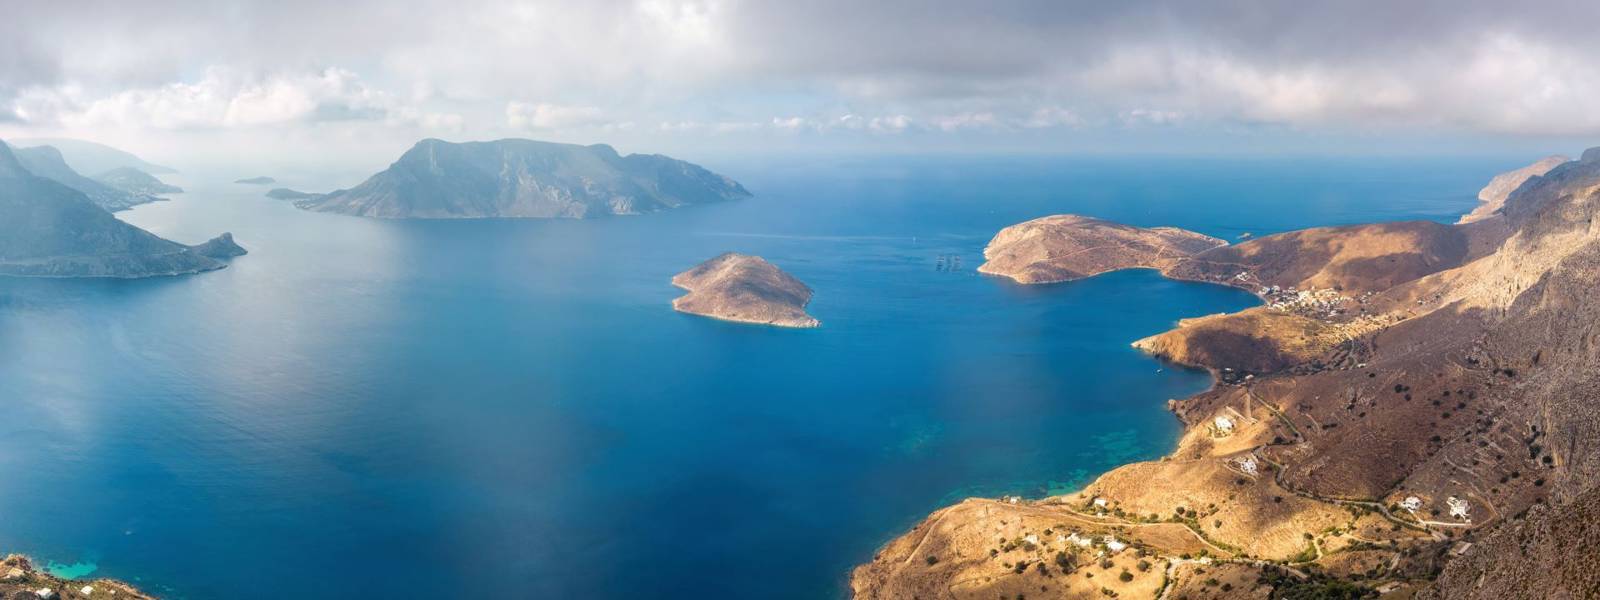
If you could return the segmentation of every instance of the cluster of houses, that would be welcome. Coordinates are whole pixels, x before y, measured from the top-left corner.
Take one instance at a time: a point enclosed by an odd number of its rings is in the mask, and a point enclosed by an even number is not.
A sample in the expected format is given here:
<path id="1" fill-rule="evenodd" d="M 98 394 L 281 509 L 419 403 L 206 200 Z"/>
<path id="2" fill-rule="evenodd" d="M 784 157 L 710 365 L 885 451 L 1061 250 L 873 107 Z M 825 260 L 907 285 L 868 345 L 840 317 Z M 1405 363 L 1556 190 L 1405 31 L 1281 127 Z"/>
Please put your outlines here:
<path id="1" fill-rule="evenodd" d="M 1308 316 L 1330 318 L 1345 312 L 1345 305 L 1352 299 L 1332 289 L 1298 290 L 1292 287 L 1285 289 L 1278 286 L 1267 286 L 1259 289 L 1258 293 L 1268 300 L 1268 306 L 1273 309 L 1296 313 Z"/>
<path id="2" fill-rule="evenodd" d="M 1470 514 L 1471 506 L 1467 500 L 1455 496 L 1451 496 L 1446 499 L 1445 503 L 1451 517 L 1471 522 Z M 1423 508 L 1423 502 L 1418 496 L 1408 496 L 1399 503 L 1399 507 L 1411 513 L 1415 513 Z"/>

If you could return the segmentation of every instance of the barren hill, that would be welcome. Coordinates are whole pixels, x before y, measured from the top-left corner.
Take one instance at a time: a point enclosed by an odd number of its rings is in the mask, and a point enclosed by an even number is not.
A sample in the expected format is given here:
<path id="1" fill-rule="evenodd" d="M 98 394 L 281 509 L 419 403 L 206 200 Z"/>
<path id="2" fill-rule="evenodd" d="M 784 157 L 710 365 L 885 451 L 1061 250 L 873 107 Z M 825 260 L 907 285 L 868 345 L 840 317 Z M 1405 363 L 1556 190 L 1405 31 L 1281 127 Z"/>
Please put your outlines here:
<path id="1" fill-rule="evenodd" d="M 1538 597 L 1547 591 L 1573 598 L 1600 597 L 1591 568 L 1561 568 L 1557 545 L 1596 542 L 1595 529 L 1571 522 L 1591 512 L 1600 475 L 1600 374 L 1600 303 L 1594 300 L 1600 277 L 1600 150 L 1520 185 L 1497 214 L 1460 226 L 1406 223 L 1307 230 L 1199 253 L 1163 269 L 1172 276 L 1254 289 L 1269 303 L 1234 315 L 1192 320 L 1141 345 L 1217 371 L 1218 386 L 1171 406 L 1186 428 L 1176 451 L 1162 460 L 1128 465 L 1107 473 L 1078 493 L 1036 500 L 971 501 L 934 515 L 854 571 L 851 586 L 858 598 L 1036 598 L 1149 597 L 1147 573 L 1166 573 L 1165 597 L 1319 597 L 1362 588 L 1420 592 L 1446 598 Z M 1530 558 L 1547 563 L 1526 566 L 1538 574 L 1512 578 L 1506 569 Z"/>

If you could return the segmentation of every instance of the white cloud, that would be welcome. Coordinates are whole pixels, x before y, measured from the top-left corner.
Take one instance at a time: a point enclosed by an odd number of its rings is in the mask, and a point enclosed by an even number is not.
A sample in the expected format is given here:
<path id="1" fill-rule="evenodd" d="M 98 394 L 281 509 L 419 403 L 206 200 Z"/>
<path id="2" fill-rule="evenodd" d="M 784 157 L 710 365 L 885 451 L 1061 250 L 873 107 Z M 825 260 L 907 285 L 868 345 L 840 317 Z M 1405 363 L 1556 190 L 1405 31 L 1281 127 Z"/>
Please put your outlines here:
<path id="1" fill-rule="evenodd" d="M 540 103 L 511 102 L 506 105 L 505 112 L 507 124 L 512 127 L 541 130 L 554 130 L 605 125 L 609 123 L 602 109 L 592 106 L 574 106 Z"/>

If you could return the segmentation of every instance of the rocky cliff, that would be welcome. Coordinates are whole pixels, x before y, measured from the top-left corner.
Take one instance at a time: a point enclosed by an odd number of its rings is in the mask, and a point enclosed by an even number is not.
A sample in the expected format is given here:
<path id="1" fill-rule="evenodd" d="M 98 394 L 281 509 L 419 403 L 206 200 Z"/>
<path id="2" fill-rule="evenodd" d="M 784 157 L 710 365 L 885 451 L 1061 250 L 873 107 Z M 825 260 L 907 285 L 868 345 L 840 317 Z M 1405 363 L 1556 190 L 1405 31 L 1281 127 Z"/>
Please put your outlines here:
<path id="1" fill-rule="evenodd" d="M 390 167 L 353 188 L 298 201 L 295 205 L 308 210 L 381 218 L 579 218 L 647 213 L 689 205 L 729 200 L 750 196 L 738 183 L 693 164 L 658 155 L 621 155 L 606 145 L 583 146 L 515 139 L 457 144 L 431 139 L 419 142 Z"/>
<path id="2" fill-rule="evenodd" d="M 671 283 L 689 292 L 673 301 L 673 306 L 677 311 L 732 321 L 777 326 L 806 328 L 819 326 L 820 322 L 804 311 L 812 296 L 812 290 L 799 280 L 759 257 L 726 252 L 675 276 Z"/>
<path id="3" fill-rule="evenodd" d="M 1597 540 L 1596 528 L 1581 524 L 1593 510 L 1600 477 L 1600 302 L 1593 301 L 1600 274 L 1600 150 L 1521 183 L 1492 216 L 1460 225 L 1400 224 L 1309 230 L 1201 252 L 1163 268 L 1171 276 L 1243 287 L 1261 294 L 1268 304 L 1233 315 L 1188 321 L 1146 345 L 1215 371 L 1220 382 L 1212 390 L 1170 405 L 1186 427 L 1175 452 L 1158 461 L 1130 464 L 1103 475 L 1078 493 L 1035 500 L 973 500 L 942 510 L 856 569 L 850 582 L 857 598 L 972 598 L 1211 597 L 1355 597 L 1366 589 L 1444 598 L 1600 597 L 1593 571 L 1581 560 L 1568 569 L 1556 547 L 1583 548 Z"/>

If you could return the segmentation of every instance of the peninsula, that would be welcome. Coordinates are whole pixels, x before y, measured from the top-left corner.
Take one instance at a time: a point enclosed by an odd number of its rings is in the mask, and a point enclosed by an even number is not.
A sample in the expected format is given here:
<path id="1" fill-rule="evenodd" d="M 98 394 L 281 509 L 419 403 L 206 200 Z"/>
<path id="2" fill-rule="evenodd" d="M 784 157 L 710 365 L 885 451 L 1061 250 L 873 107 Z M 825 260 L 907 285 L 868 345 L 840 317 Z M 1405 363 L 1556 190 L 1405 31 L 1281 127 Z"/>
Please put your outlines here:
<path id="1" fill-rule="evenodd" d="M 1495 202 L 1510 180 L 1521 178 L 1496 208 L 1458 225 L 1417 222 L 1321 228 L 1275 235 L 1177 256 L 1119 242 L 1130 254 L 1081 261 L 1068 251 L 1105 246 L 1104 226 L 1078 228 L 1079 218 L 1056 218 L 1067 227 L 1010 227 L 990 246 L 988 271 L 1026 281 L 1058 281 L 1119 268 L 1150 266 L 1173 278 L 1234 286 L 1256 292 L 1267 304 L 1240 312 L 1184 321 L 1175 329 L 1137 343 L 1148 350 L 1213 372 L 1219 381 L 1210 391 L 1168 404 L 1185 426 L 1175 452 L 1157 461 L 1129 464 L 1102 475 L 1077 493 L 1035 499 L 971 499 L 938 511 L 853 571 L 850 585 L 856 598 L 1351 598 L 1379 591 L 1432 599 L 1594 597 L 1600 590 L 1595 553 L 1562 551 L 1600 545 L 1600 439 L 1596 403 L 1600 303 L 1593 300 L 1600 273 L 1600 148 L 1575 161 L 1562 161 L 1538 174 L 1502 176 L 1482 194 L 1485 207 Z"/>
<path id="2" fill-rule="evenodd" d="M 132 193 L 83 176 L 68 165 L 60 151 L 51 146 L 37 146 L 14 150 L 13 158 L 32 175 L 53 181 L 85 195 L 97 205 L 109 211 L 124 210 L 161 199 L 142 193 Z"/>
<path id="3" fill-rule="evenodd" d="M 758 256 L 730 253 L 717 256 L 675 276 L 671 283 L 689 292 L 673 301 L 674 310 L 730 321 L 786 327 L 808 328 L 820 326 L 820 322 L 804 311 L 812 296 L 812 290 L 799 280 Z"/>
<path id="4" fill-rule="evenodd" d="M 585 218 L 648 213 L 685 206 L 745 198 L 751 194 L 737 182 L 690 163 L 659 155 L 621 155 L 607 145 L 582 146 L 521 139 L 460 143 L 431 139 L 420 141 L 391 166 L 356 187 L 296 201 L 296 206 L 308 210 L 369 217 L 407 219 L 536 218 Z"/>
<path id="5" fill-rule="evenodd" d="M 162 194 L 169 194 L 182 193 L 184 189 L 166 183 L 152 175 L 133 167 L 121 167 L 93 176 L 94 180 L 111 187 L 133 194 L 151 196 Z"/>
<path id="6" fill-rule="evenodd" d="M 1201 252 L 1228 244 L 1223 240 L 1172 227 L 1140 228 L 1078 215 L 1057 215 L 1041 218 L 1005 228 L 989 243 L 984 252 L 986 262 L 977 269 L 982 273 L 1008 277 L 1020 283 L 1051 283 L 1075 280 L 1111 271 L 1132 268 L 1163 268 Z"/>
<path id="7" fill-rule="evenodd" d="M 225 259 L 246 253 L 226 233 L 204 244 L 188 246 L 169 241 L 120 220 L 75 189 L 28 172 L 6 144 L 0 142 L 0 276 L 134 278 L 195 273 L 225 268 Z"/>

